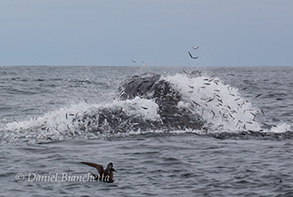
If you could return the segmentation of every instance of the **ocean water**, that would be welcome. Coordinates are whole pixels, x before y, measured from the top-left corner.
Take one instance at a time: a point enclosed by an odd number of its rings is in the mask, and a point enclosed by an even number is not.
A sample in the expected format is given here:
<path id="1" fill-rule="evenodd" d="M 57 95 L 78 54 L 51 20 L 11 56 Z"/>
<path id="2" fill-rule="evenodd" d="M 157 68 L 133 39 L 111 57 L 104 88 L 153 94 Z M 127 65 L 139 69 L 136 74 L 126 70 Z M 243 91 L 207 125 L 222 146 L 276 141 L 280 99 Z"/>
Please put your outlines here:
<path id="1" fill-rule="evenodd" d="M 293 120 L 293 67 L 220 67 L 216 68 L 180 67 L 132 67 L 66 66 L 62 67 L 38 66 L 0 67 L 0 196 L 179 196 L 293 196 L 293 173 L 291 167 L 293 163 Z M 142 73 L 156 73 L 165 85 L 155 82 L 161 95 L 142 96 L 142 94 L 122 98 L 128 91 L 121 89 L 121 84 L 134 85 L 132 79 L 142 80 L 139 76 L 154 76 Z M 111 161 L 117 171 L 114 175 L 115 183 L 93 181 L 90 173 L 96 173 L 96 169 L 79 163 L 83 161 L 98 163 L 105 166 Z M 166 111 L 173 97 L 178 101 Z M 146 80 L 141 84 L 147 84 L 150 80 Z M 172 92 L 165 93 L 166 88 Z"/>

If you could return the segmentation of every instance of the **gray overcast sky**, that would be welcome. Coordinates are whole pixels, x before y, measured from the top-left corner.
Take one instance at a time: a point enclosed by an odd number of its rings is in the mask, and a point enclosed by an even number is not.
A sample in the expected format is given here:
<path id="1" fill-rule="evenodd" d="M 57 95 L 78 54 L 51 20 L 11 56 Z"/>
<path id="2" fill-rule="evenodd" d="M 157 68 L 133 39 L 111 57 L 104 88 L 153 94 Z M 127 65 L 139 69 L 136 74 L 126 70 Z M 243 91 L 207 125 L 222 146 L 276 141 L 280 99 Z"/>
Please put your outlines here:
<path id="1" fill-rule="evenodd" d="M 202 66 L 293 66 L 293 0 L 287 0 L 0 0 L 0 65 L 118 65 L 135 65 L 131 62 L 132 58 L 138 59 L 136 65 L 140 65 L 143 60 L 147 65 Z M 195 56 L 199 55 L 198 60 L 193 60 L 187 55 L 188 50 Z M 194 51 L 191 47 L 199 45 L 199 50 Z"/>

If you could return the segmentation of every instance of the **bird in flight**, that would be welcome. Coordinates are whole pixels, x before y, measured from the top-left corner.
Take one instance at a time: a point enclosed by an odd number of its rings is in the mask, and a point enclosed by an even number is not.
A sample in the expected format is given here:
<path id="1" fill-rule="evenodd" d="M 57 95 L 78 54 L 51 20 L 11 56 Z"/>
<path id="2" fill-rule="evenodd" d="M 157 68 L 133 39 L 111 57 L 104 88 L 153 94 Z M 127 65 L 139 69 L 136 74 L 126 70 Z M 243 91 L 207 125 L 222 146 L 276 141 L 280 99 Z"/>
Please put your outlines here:
<path id="1" fill-rule="evenodd" d="M 191 47 L 195 50 L 199 48 L 199 47 L 200 46 Z"/>
<path id="2" fill-rule="evenodd" d="M 188 51 L 189 56 L 193 59 L 196 59 L 200 56 L 193 57 L 195 56 L 191 56 L 193 55 Z"/>
<path id="3" fill-rule="evenodd" d="M 136 63 L 136 59 L 132 59 L 130 60 L 134 63 Z"/>

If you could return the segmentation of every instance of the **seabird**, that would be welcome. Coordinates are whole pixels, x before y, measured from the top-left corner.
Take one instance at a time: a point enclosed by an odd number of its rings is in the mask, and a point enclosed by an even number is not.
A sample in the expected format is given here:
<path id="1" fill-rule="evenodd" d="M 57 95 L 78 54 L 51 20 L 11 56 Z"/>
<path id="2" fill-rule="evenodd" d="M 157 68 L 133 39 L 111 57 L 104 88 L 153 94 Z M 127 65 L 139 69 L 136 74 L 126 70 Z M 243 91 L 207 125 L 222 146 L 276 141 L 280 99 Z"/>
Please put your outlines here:
<path id="1" fill-rule="evenodd" d="M 136 63 L 136 60 L 135 59 L 131 59 L 132 62 L 135 63 Z"/>
<path id="2" fill-rule="evenodd" d="M 188 51 L 189 56 L 193 59 L 196 59 L 200 56 L 193 57 L 195 56 L 191 56 L 193 55 Z"/>
<path id="3" fill-rule="evenodd" d="M 104 169 L 102 165 L 97 164 L 89 162 L 82 162 L 80 163 L 85 164 L 92 167 L 96 168 L 99 173 L 99 175 L 95 174 L 91 174 L 95 177 L 95 180 L 103 181 L 104 182 L 113 183 L 114 181 L 113 176 L 113 172 L 116 171 L 113 167 L 113 163 L 111 162 L 108 164 L 106 169 Z"/>
<path id="4" fill-rule="evenodd" d="M 199 48 L 199 46 L 198 46 L 194 47 L 191 47 L 195 50 Z"/>

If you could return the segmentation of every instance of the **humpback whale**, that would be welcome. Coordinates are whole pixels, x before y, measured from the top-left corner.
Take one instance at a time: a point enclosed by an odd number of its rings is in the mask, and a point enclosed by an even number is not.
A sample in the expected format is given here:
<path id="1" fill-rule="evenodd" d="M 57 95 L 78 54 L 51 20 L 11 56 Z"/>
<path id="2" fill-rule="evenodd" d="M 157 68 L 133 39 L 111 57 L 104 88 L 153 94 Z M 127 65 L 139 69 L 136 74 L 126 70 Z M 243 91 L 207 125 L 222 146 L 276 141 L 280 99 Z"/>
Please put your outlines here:
<path id="1" fill-rule="evenodd" d="M 81 133 L 92 133 L 93 135 L 106 134 L 127 133 L 131 131 L 135 132 L 146 131 L 154 131 L 158 130 L 163 131 L 186 130 L 201 130 L 207 124 L 202 115 L 202 110 L 192 110 L 196 108 L 201 108 L 201 106 L 195 102 L 188 102 L 184 96 L 176 86 L 169 80 L 158 74 L 149 73 L 142 74 L 128 77 L 120 83 L 120 86 L 117 91 L 117 97 L 112 103 L 105 105 L 91 106 L 91 108 L 81 112 L 69 112 L 63 115 L 67 125 L 58 125 L 55 127 L 48 127 L 45 122 L 40 129 L 38 126 L 36 129 L 48 130 L 46 132 L 56 131 L 62 135 L 67 136 L 74 136 Z M 186 103 L 191 107 L 181 106 Z M 96 168 L 101 168 L 96 166 Z"/>
<path id="2" fill-rule="evenodd" d="M 160 74 L 147 73 L 130 77 L 129 77 L 124 81 L 121 84 L 119 88 L 120 95 L 119 100 L 133 99 L 136 97 L 152 100 L 159 106 L 157 112 L 160 116 L 162 121 L 158 123 L 156 123 L 156 127 L 168 130 L 171 129 L 200 129 L 204 123 L 200 115 L 192 113 L 184 109 L 178 107 L 178 103 L 182 100 L 182 95 L 176 90 L 172 86 L 169 82 L 161 78 Z"/>
<path id="3" fill-rule="evenodd" d="M 82 113 L 73 114 L 73 116 L 67 115 L 68 121 L 71 121 L 71 125 L 67 125 L 69 132 L 72 128 L 93 133 L 124 133 L 132 131 L 164 130 L 164 131 L 188 129 L 195 130 L 199 130 L 204 126 L 205 122 L 202 116 L 196 112 L 180 106 L 180 102 L 184 101 L 183 95 L 178 90 L 174 88 L 172 84 L 158 74 L 150 73 L 144 73 L 144 74 L 127 77 L 124 81 L 122 81 L 118 90 L 118 97 L 113 105 L 95 108 L 82 114 Z M 144 114 L 152 114 L 146 118 Z"/>

